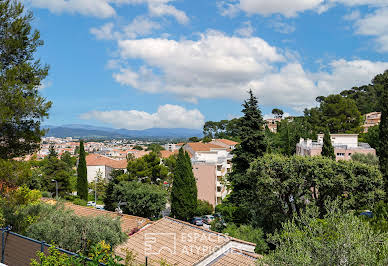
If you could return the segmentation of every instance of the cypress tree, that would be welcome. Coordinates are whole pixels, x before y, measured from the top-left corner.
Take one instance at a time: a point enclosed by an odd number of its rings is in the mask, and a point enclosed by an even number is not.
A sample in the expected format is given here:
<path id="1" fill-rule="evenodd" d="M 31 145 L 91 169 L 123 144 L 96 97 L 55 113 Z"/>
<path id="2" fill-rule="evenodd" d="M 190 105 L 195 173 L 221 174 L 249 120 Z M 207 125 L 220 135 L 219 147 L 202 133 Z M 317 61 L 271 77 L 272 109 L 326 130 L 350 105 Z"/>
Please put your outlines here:
<path id="1" fill-rule="evenodd" d="M 385 191 L 388 196 L 388 69 L 383 74 L 377 75 L 372 82 L 378 87 L 380 96 L 379 99 L 379 105 L 381 112 L 381 121 L 379 127 L 379 156 L 380 170 L 383 176 L 385 183 Z"/>
<path id="2" fill-rule="evenodd" d="M 77 194 L 80 198 L 84 200 L 88 200 L 88 188 L 87 171 L 85 153 L 83 140 L 80 141 L 79 158 L 77 170 Z"/>
<path id="3" fill-rule="evenodd" d="M 241 142 L 233 151 L 234 156 L 232 160 L 233 170 L 228 179 L 232 186 L 232 191 L 228 200 L 236 208 L 233 214 L 233 222 L 240 224 L 241 223 L 247 223 L 250 218 L 250 209 L 245 203 L 253 201 L 255 196 L 254 187 L 254 181 L 246 172 L 252 162 L 256 159 L 263 156 L 267 148 L 265 137 L 265 133 L 264 122 L 261 111 L 259 108 L 257 99 L 250 89 L 249 94 L 249 99 L 244 101 L 242 111 L 245 115 L 240 120 L 239 127 L 240 125 L 240 136 Z"/>
<path id="4" fill-rule="evenodd" d="M 171 214 L 176 218 L 183 220 L 188 220 L 194 216 L 196 211 L 197 203 L 197 192 L 196 181 L 193 173 L 190 159 L 187 152 L 185 153 L 181 147 L 177 158 L 171 194 Z"/>
<path id="5" fill-rule="evenodd" d="M 334 152 L 334 148 L 332 145 L 331 141 L 331 137 L 328 128 L 325 132 L 323 141 L 323 145 L 321 154 L 322 156 L 330 158 L 334 160 L 336 159 L 336 156 Z"/>
<path id="6" fill-rule="evenodd" d="M 249 99 L 244 102 L 242 111 L 244 115 L 241 119 L 240 128 L 241 126 L 240 135 L 241 142 L 232 153 L 235 155 L 232 161 L 233 165 L 233 171 L 232 176 L 235 174 L 243 174 L 249 167 L 250 162 L 251 162 L 257 158 L 263 156 L 266 150 L 265 133 L 264 122 L 261 111 L 258 106 L 258 102 L 256 97 L 253 94 L 252 89 L 249 92 Z"/>

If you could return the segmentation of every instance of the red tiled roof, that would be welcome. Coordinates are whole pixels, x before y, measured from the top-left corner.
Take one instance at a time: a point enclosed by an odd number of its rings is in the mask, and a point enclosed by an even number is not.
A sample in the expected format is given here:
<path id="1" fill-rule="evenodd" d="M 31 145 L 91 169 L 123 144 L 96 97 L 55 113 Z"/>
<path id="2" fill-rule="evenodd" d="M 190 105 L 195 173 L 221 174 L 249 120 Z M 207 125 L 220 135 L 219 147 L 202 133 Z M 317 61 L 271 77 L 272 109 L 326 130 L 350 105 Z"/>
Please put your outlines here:
<path id="1" fill-rule="evenodd" d="M 186 145 L 190 146 L 191 148 L 194 152 L 199 151 L 210 151 L 212 149 L 224 149 L 226 148 L 218 145 L 217 145 L 209 143 L 195 142 L 193 143 L 187 143 Z"/>
<path id="2" fill-rule="evenodd" d="M 240 143 L 231 140 L 225 139 L 216 139 L 216 141 L 221 142 L 225 144 L 230 146 L 234 146 Z"/>
<path id="3" fill-rule="evenodd" d="M 212 231 L 178 220 L 168 217 L 166 217 L 145 227 L 133 235 L 124 243 L 115 248 L 116 255 L 125 256 L 127 250 L 132 251 L 135 256 L 138 263 L 144 263 L 147 255 L 149 265 L 158 265 L 162 260 L 171 265 L 194 265 L 200 262 L 220 248 L 233 240 L 253 247 L 254 248 L 255 244 L 243 241 Z M 200 250 L 197 249 L 199 246 Z"/>
<path id="4" fill-rule="evenodd" d="M 173 155 L 178 154 L 179 151 L 178 150 L 172 151 L 162 150 L 161 152 L 160 150 L 161 158 L 167 158 Z"/>
<path id="5" fill-rule="evenodd" d="M 103 165 L 111 167 L 115 169 L 125 169 L 127 166 L 127 161 L 125 160 L 118 160 L 112 159 L 108 157 L 96 154 L 90 154 L 86 156 L 86 162 L 87 166 L 99 166 Z"/>
<path id="6" fill-rule="evenodd" d="M 254 253 L 246 252 L 235 249 L 231 249 L 226 252 L 226 253 L 222 255 L 209 265 L 220 266 L 237 266 L 241 265 L 252 266 L 256 265 L 257 259 L 261 256 L 259 255 Z"/>

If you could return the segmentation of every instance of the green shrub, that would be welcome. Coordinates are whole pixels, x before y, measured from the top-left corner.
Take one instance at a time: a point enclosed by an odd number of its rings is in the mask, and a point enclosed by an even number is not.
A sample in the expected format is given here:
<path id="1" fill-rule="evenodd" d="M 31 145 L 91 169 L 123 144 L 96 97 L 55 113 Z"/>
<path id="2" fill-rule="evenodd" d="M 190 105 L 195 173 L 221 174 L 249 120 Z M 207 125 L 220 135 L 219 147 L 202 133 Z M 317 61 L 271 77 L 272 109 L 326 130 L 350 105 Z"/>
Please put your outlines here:
<path id="1" fill-rule="evenodd" d="M 164 189 L 157 185 L 135 182 L 122 181 L 119 184 L 114 186 L 114 191 L 113 195 L 116 202 L 120 200 L 128 204 L 122 207 L 124 213 L 147 218 L 156 218 L 160 215 L 161 211 L 165 208 L 167 200 L 167 193 Z"/>
<path id="2" fill-rule="evenodd" d="M 126 238 L 126 234 L 122 233 L 119 219 L 114 219 L 105 216 L 89 217 L 82 217 L 75 215 L 70 209 L 65 209 L 63 205 L 59 204 L 52 206 L 45 204 L 47 206 L 41 207 L 41 208 L 36 221 L 29 226 L 26 231 L 26 236 L 49 243 L 53 243 L 58 246 L 67 250 L 78 253 L 80 252 L 86 254 L 90 251 L 91 246 L 97 245 L 100 241 L 104 241 L 108 244 L 113 247 L 123 242 Z"/>
<path id="3" fill-rule="evenodd" d="M 379 165 L 379 161 L 378 157 L 374 155 L 369 153 L 370 154 L 353 153 L 355 154 L 351 155 L 352 160 L 358 162 L 374 166 L 378 166 Z"/>
<path id="4" fill-rule="evenodd" d="M 203 200 L 198 200 L 197 205 L 196 216 L 200 216 L 212 214 L 214 210 L 212 205 L 208 202 Z"/>
<path id="5" fill-rule="evenodd" d="M 42 197 L 49 198 L 53 197 L 52 196 L 51 192 L 45 191 L 42 192 Z"/>
<path id="6" fill-rule="evenodd" d="M 319 217 L 319 212 L 317 207 L 309 208 L 301 214 L 301 217 L 286 222 L 282 224 L 282 230 L 269 237 L 269 241 L 276 246 L 276 249 L 263 258 L 261 262 L 264 265 L 388 265 L 388 236 L 384 233 L 375 232 L 368 223 L 360 217 L 348 212 L 344 212 L 339 209 L 336 204 L 332 204 L 327 207 L 327 213 L 321 220 Z"/>
<path id="7" fill-rule="evenodd" d="M 268 247 L 266 241 L 265 243 L 263 231 L 259 228 L 254 228 L 250 225 L 242 225 L 238 227 L 237 225 L 233 224 L 228 224 L 228 225 L 222 232 L 222 233 L 227 234 L 232 237 L 246 241 L 257 244 L 256 245 L 255 252 L 259 254 L 262 254 L 267 251 Z"/>
<path id="8" fill-rule="evenodd" d="M 73 204 L 83 206 L 87 206 L 87 202 L 84 200 L 79 198 L 75 198 L 73 201 Z"/>

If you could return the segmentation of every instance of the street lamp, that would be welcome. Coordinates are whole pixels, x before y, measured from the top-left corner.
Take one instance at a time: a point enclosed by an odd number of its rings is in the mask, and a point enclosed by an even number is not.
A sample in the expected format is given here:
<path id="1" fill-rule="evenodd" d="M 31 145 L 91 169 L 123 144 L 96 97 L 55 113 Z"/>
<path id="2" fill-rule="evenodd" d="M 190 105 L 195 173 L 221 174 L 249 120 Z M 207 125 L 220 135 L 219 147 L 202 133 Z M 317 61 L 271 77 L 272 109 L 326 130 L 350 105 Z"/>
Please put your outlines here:
<path id="1" fill-rule="evenodd" d="M 95 194 L 95 208 L 97 204 L 97 189 L 98 175 L 96 175 L 95 186 L 95 192 L 94 190 Z"/>
<path id="2" fill-rule="evenodd" d="M 56 183 L 56 198 L 58 201 L 58 182 L 56 180 L 52 179 L 51 181 Z"/>

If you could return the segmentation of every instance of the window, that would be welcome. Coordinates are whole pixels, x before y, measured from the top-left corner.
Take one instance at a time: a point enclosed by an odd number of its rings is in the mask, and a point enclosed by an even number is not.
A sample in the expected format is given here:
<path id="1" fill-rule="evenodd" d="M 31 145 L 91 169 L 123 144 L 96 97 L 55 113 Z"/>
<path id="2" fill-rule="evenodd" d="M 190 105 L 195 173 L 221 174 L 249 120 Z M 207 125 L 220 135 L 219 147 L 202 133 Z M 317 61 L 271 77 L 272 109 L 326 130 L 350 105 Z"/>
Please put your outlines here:
<path id="1" fill-rule="evenodd" d="M 222 165 L 217 165 L 217 171 L 221 171 L 222 169 Z"/>
<path id="2" fill-rule="evenodd" d="M 345 153 L 337 153 L 337 156 L 341 157 L 345 156 Z"/>
<path id="3" fill-rule="evenodd" d="M 221 186 L 217 186 L 217 192 L 221 192 L 222 188 Z"/>

